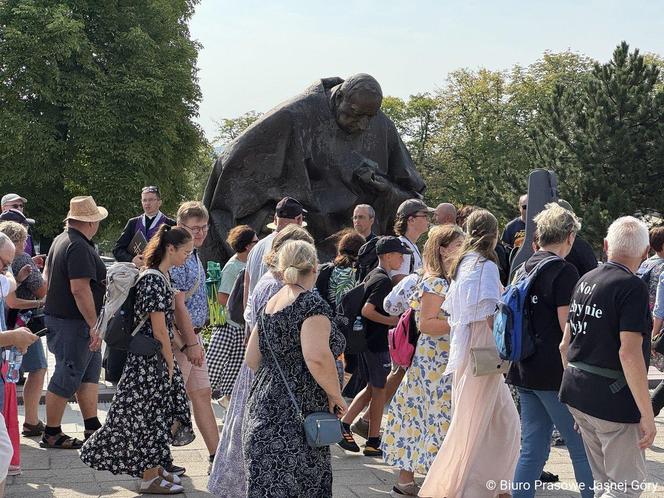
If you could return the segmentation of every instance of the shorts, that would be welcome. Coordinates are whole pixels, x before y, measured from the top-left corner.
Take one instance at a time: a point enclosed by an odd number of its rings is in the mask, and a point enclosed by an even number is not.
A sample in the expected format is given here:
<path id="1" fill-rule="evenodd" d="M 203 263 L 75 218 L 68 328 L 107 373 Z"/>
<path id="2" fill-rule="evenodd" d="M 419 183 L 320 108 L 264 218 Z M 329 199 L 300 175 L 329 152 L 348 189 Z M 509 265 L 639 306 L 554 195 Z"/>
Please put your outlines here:
<path id="1" fill-rule="evenodd" d="M 21 366 L 21 370 L 24 372 L 29 373 L 37 371 L 41 369 L 46 369 L 48 365 L 41 338 L 28 347 L 27 351 L 23 356 Z"/>
<path id="2" fill-rule="evenodd" d="M 84 320 L 59 318 L 47 315 L 44 322 L 49 330 L 47 337 L 47 348 L 54 356 L 56 361 L 55 368 L 48 385 L 48 391 L 59 396 L 69 399 L 76 393 L 82 383 L 98 383 L 101 370 L 101 351 L 92 352 L 89 348 L 90 339 L 89 328 Z"/>
<path id="3" fill-rule="evenodd" d="M 188 359 L 185 353 L 175 349 L 174 354 L 183 377 L 186 390 L 188 393 L 211 387 L 208 371 L 207 363 L 204 355 L 202 365 L 199 367 L 192 364 Z M 198 343 L 203 347 L 203 342 L 199 333 L 197 336 Z"/>
<path id="4" fill-rule="evenodd" d="M 382 352 L 372 352 L 368 351 L 360 354 L 359 357 L 360 360 L 359 365 L 361 371 L 367 380 L 367 384 L 373 387 L 380 388 L 385 388 L 386 380 L 391 370 L 391 358 L 388 351 Z"/>

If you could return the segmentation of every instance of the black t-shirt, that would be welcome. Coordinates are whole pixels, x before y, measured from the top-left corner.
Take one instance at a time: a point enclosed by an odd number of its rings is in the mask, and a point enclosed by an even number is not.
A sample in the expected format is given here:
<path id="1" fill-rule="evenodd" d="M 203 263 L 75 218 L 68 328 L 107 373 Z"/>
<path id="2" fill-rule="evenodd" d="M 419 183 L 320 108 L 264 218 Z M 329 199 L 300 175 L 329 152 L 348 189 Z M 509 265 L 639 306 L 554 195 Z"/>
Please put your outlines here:
<path id="1" fill-rule="evenodd" d="M 385 316 L 391 316 L 384 310 L 383 303 L 384 299 L 390 292 L 393 286 L 392 281 L 384 269 L 377 267 L 370 272 L 367 276 L 365 282 L 366 294 L 366 302 L 374 305 L 377 312 Z M 388 343 L 388 331 L 390 327 L 364 318 L 366 326 L 366 333 L 368 348 L 370 352 L 385 352 L 389 350 Z"/>
<path id="2" fill-rule="evenodd" d="M 531 287 L 529 308 L 530 324 L 530 331 L 536 338 L 536 353 L 522 361 L 511 364 L 507 379 L 507 383 L 529 389 L 551 391 L 559 391 L 563 370 L 559 347 L 563 334 L 559 324 L 557 312 L 558 307 L 569 305 L 573 290 L 579 278 L 577 271 L 570 263 L 561 260 L 548 265 L 536 278 Z M 525 270 L 530 271 L 543 260 L 556 255 L 547 251 L 538 251 L 525 262 Z"/>
<path id="3" fill-rule="evenodd" d="M 619 356 L 621 330 L 643 334 L 643 353 L 646 366 L 649 362 L 651 321 L 648 310 L 648 292 L 645 283 L 625 267 L 607 263 L 581 277 L 573 293 L 568 320 L 572 329 L 572 337 L 568 353 L 568 361 L 578 362 L 622 372 Z M 639 423 L 640 415 L 628 385 L 613 395 L 609 387 L 615 380 L 567 366 L 563 375 L 560 393 L 561 401 L 589 415 L 605 420 L 621 423 Z"/>
<path id="4" fill-rule="evenodd" d="M 526 224 L 520 217 L 514 219 L 507 224 L 501 238 L 505 244 L 512 248 L 521 246 L 525 237 Z"/>
<path id="5" fill-rule="evenodd" d="M 580 276 L 584 275 L 598 266 L 598 262 L 590 244 L 578 235 L 577 234 L 569 255 L 564 259 L 575 266 Z"/>
<path id="6" fill-rule="evenodd" d="M 95 309 L 98 314 L 102 306 L 105 289 L 106 268 L 103 262 L 95 250 L 94 244 L 76 229 L 69 228 L 55 238 L 48 254 L 46 264 L 48 271 L 49 284 L 46 298 L 45 313 L 56 317 L 74 319 L 83 319 L 70 289 L 70 280 L 81 278 L 90 278 L 90 284 L 95 304 Z"/>

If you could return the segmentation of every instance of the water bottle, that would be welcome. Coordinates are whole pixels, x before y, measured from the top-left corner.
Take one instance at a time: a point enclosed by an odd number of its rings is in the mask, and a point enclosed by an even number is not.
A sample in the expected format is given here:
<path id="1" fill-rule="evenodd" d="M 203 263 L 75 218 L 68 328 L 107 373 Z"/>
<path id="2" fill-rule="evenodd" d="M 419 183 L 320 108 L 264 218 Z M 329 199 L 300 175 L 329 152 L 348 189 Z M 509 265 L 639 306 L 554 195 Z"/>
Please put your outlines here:
<path id="1" fill-rule="evenodd" d="M 353 332 L 356 333 L 360 333 L 362 332 L 364 328 L 362 318 L 361 316 L 357 316 L 353 325 Z"/>
<path id="2" fill-rule="evenodd" d="M 22 362 L 22 354 L 17 348 L 13 347 L 11 349 L 5 350 L 4 354 L 4 358 L 8 364 L 8 368 L 6 376 L 5 381 L 11 383 L 17 383 L 20 377 L 20 369 Z"/>

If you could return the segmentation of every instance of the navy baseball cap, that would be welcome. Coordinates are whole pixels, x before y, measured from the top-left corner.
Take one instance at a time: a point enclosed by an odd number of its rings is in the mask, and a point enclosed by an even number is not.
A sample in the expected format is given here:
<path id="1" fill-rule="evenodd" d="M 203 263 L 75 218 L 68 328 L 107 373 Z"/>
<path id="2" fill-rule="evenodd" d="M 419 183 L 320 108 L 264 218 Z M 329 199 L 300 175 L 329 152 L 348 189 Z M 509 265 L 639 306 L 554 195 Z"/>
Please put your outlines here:
<path id="1" fill-rule="evenodd" d="M 376 251 L 377 255 L 378 255 L 396 252 L 403 254 L 412 254 L 412 252 L 398 237 L 392 236 L 384 236 L 380 237 L 376 243 Z"/>
<path id="2" fill-rule="evenodd" d="M 20 210 L 16 209 L 11 209 L 1 214 L 0 215 L 0 221 L 11 221 L 19 223 L 25 226 L 33 225 L 35 224 L 35 220 L 31 218 L 27 218 Z"/>

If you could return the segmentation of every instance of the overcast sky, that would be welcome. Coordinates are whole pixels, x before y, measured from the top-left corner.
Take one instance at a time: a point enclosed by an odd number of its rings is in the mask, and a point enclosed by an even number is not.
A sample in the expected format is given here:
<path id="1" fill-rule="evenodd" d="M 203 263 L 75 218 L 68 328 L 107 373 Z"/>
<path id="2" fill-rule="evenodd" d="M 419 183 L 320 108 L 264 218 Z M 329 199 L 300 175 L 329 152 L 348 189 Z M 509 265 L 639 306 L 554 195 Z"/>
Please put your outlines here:
<path id="1" fill-rule="evenodd" d="M 448 73 L 462 67 L 475 68 L 506 69 L 516 64 L 527 65 L 537 60 L 547 49 L 556 52 L 571 49 L 604 62 L 622 39 L 643 52 L 664 53 L 664 1 L 525 1 L 363 0 L 330 2 L 295 0 L 257 1 L 201 0 L 191 23 L 191 34 L 202 46 L 198 61 L 200 84 L 203 93 L 199 121 L 209 139 L 215 136 L 217 119 L 237 116 L 251 110 L 263 112 L 301 91 L 317 78 L 366 72 L 377 78 L 386 94 L 405 98 L 412 94 L 431 90 L 444 84 Z"/>

